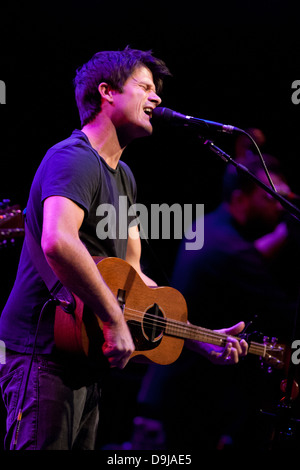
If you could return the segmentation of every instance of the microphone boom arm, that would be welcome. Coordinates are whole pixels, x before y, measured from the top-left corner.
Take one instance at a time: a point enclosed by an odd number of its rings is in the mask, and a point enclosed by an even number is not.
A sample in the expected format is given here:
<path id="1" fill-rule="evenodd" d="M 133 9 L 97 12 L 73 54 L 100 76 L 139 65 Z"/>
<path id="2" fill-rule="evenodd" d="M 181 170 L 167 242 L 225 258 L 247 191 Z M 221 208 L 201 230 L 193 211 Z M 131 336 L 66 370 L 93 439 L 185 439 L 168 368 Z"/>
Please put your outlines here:
<path id="1" fill-rule="evenodd" d="M 205 141 L 202 143 L 210 149 L 210 150 L 221 158 L 227 163 L 231 163 L 237 170 L 245 174 L 253 181 L 259 186 L 263 189 L 275 199 L 280 202 L 283 207 L 288 211 L 290 215 L 297 219 L 298 222 L 300 222 L 300 210 L 281 195 L 268 186 L 260 180 L 243 165 L 237 162 L 225 152 L 214 144 L 212 141 L 205 139 L 199 138 Z"/>

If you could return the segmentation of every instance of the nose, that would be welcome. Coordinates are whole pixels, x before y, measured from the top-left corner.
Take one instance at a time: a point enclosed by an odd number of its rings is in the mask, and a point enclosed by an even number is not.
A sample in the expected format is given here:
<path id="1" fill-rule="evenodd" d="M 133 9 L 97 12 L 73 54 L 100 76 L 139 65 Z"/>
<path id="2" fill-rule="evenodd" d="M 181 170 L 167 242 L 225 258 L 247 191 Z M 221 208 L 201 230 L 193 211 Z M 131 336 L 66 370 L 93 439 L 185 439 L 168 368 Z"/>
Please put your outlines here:
<path id="1" fill-rule="evenodd" d="M 156 104 L 156 106 L 159 106 L 160 105 L 162 101 L 160 97 L 153 91 L 149 97 L 150 98 L 148 98 L 151 102 Z"/>

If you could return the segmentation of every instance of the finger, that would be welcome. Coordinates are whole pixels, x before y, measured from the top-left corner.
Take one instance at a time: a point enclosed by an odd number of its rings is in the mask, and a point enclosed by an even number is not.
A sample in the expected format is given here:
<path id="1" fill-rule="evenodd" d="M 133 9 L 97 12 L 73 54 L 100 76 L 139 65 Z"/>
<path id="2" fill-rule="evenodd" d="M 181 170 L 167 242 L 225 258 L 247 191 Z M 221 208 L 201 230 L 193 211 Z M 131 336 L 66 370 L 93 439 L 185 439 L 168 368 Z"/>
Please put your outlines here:
<path id="1" fill-rule="evenodd" d="M 225 347 L 224 348 L 223 354 L 222 354 L 224 358 L 226 358 L 230 355 L 232 346 L 232 343 L 231 342 L 227 342 Z"/>
<path id="2" fill-rule="evenodd" d="M 237 350 L 233 347 L 231 350 L 230 359 L 232 364 L 237 364 L 239 361 L 239 354 Z"/>
<path id="3" fill-rule="evenodd" d="M 223 350 L 223 351 L 220 355 L 222 359 L 222 360 L 229 361 L 231 353 L 232 347 L 232 343 L 228 342 L 230 343 L 227 343 Z"/>
<path id="4" fill-rule="evenodd" d="M 234 338 L 228 338 L 229 342 L 230 340 L 232 344 L 232 347 L 236 349 L 238 354 L 241 355 L 242 353 L 242 348 L 240 344 L 240 341 Z"/>
<path id="5" fill-rule="evenodd" d="M 110 354 L 105 356 L 107 357 L 107 358 L 111 368 L 116 367 L 121 369 L 125 367 L 128 362 L 130 358 L 130 356 L 126 355 L 122 355 Z"/>
<path id="6" fill-rule="evenodd" d="M 107 355 L 116 355 L 120 354 L 121 355 L 126 354 L 130 355 L 134 352 L 135 348 L 135 344 L 131 341 L 127 343 L 118 344 L 113 342 L 105 341 L 102 346 L 102 348 L 103 352 Z"/>
<path id="7" fill-rule="evenodd" d="M 104 356 L 106 357 L 111 367 L 113 367 L 124 368 L 125 366 L 128 362 L 131 356 L 132 351 L 130 350 L 125 351 L 121 351 L 110 346 L 105 343 L 104 344 L 102 348 Z"/>
<path id="8" fill-rule="evenodd" d="M 239 344 L 240 344 L 241 350 L 242 350 L 241 355 L 242 356 L 246 356 L 248 352 L 248 343 L 243 339 L 242 339 Z"/>
<path id="9" fill-rule="evenodd" d="M 242 321 L 238 323 L 229 328 L 227 328 L 224 330 L 225 334 L 234 335 L 238 334 L 238 333 L 242 332 L 245 327 L 245 323 Z"/>
<path id="10" fill-rule="evenodd" d="M 225 364 L 235 364 L 239 362 L 239 353 L 232 343 L 227 343 L 226 347 L 224 349 L 223 353 L 223 357 L 225 361 Z"/>
<path id="11" fill-rule="evenodd" d="M 111 368 L 115 368 L 124 369 L 128 362 L 129 362 L 129 358 L 115 359 L 117 358 L 111 358 L 110 357 L 109 362 Z"/>

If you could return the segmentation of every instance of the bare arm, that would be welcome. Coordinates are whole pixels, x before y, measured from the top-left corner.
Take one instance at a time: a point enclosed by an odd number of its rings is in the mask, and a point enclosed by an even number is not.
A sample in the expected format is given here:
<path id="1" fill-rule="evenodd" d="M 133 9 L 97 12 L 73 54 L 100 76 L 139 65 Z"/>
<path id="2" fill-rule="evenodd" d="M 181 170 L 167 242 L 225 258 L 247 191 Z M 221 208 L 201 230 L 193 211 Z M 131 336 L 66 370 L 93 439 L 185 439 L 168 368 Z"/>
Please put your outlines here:
<path id="1" fill-rule="evenodd" d="M 79 237 L 79 229 L 83 221 L 84 213 L 82 209 L 68 198 L 53 196 L 44 201 L 44 218 L 41 244 L 47 260 L 53 270 L 62 283 L 74 293 L 99 316 L 103 323 L 103 331 L 105 339 L 103 351 L 108 358 L 112 366 L 124 367 L 133 351 L 134 347 L 130 333 L 118 303 L 114 296 L 103 280 L 92 258 Z"/>
<path id="2" fill-rule="evenodd" d="M 256 248 L 263 256 L 267 258 L 271 258 L 277 255 L 280 250 L 284 245 L 287 241 L 288 237 L 288 230 L 285 222 L 281 222 L 274 230 L 274 231 L 270 233 L 265 235 L 259 239 L 254 242 Z"/>

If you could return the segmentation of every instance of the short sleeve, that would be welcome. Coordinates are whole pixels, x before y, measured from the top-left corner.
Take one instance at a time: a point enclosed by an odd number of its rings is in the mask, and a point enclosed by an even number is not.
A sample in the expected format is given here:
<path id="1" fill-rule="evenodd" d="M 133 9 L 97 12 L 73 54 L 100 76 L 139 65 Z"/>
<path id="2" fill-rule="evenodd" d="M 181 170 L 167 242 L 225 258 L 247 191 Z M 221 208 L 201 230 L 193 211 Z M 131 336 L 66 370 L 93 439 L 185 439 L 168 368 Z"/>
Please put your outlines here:
<path id="1" fill-rule="evenodd" d="M 42 170 L 41 179 L 41 203 L 47 198 L 53 196 L 62 196 L 70 199 L 77 204 L 84 210 L 86 214 L 88 213 L 94 196 L 100 183 L 100 175 L 99 162 L 94 154 L 90 149 L 77 146 L 69 147 L 67 146 L 46 156 Z"/>

